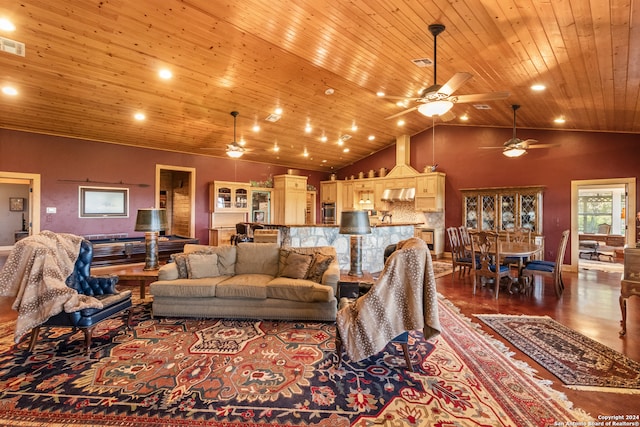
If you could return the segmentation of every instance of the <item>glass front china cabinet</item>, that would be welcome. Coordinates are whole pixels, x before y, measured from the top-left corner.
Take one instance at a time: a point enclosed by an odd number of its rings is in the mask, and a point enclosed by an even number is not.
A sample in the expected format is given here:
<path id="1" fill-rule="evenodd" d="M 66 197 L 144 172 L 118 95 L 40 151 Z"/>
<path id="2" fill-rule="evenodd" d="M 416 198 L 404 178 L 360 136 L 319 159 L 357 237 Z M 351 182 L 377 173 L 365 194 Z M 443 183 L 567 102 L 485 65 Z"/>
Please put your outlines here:
<path id="1" fill-rule="evenodd" d="M 500 232 L 516 228 L 526 228 L 531 230 L 533 235 L 542 235 L 542 198 L 544 187 L 539 186 L 531 187 L 506 187 L 466 189 L 461 190 L 463 204 L 462 209 L 463 225 L 470 229 L 493 230 Z"/>

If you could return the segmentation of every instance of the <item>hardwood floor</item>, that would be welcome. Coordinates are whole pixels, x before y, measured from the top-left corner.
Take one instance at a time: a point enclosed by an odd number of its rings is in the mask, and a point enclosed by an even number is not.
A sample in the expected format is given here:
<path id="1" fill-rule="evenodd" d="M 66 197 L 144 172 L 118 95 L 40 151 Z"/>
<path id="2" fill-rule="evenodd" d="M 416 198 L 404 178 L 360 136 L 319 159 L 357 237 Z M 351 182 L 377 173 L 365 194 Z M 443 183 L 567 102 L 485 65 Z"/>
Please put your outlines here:
<path id="1" fill-rule="evenodd" d="M 536 286 L 533 296 L 511 295 L 501 292 L 498 300 L 494 299 L 492 290 L 481 288 L 476 295 L 472 295 L 472 278 L 468 275 L 458 278 L 458 273 L 437 279 L 437 290 L 458 307 L 464 315 L 481 325 L 483 330 L 506 344 L 515 354 L 515 358 L 525 361 L 536 370 L 540 377 L 553 381 L 553 388 L 564 393 L 574 406 L 584 410 L 596 418 L 600 415 L 638 415 L 638 395 L 584 391 L 577 391 L 565 388 L 559 380 L 545 369 L 519 351 L 472 315 L 493 313 L 510 314 L 547 315 L 564 325 L 624 354 L 635 361 L 640 362 L 640 298 L 630 298 L 627 303 L 627 336 L 619 338 L 621 313 L 619 306 L 620 284 L 621 274 L 581 269 L 577 273 L 563 272 L 565 291 L 560 300 L 556 297 L 551 278 L 536 278 Z"/>
<path id="2" fill-rule="evenodd" d="M 525 361 L 537 371 L 539 376 L 552 381 L 554 389 L 564 392 L 569 400 L 576 406 L 596 417 L 600 415 L 615 415 L 638 414 L 638 395 L 579 391 L 564 388 L 560 382 L 543 368 L 513 347 L 472 316 L 476 314 L 489 313 L 548 315 L 563 324 L 595 340 L 624 354 L 634 360 L 640 362 L 640 298 L 629 298 L 628 303 L 628 312 L 627 337 L 619 338 L 620 322 L 621 318 L 618 299 L 620 290 L 620 273 L 611 273 L 589 270 L 581 270 L 577 273 L 563 272 L 566 289 L 561 299 L 556 298 L 550 277 L 544 283 L 540 278 L 536 279 L 536 289 L 532 296 L 500 294 L 499 299 L 494 299 L 491 290 L 481 288 L 476 295 L 472 295 L 472 281 L 468 275 L 458 279 L 458 273 L 437 279 L 438 291 L 457 306 L 463 314 L 477 323 L 488 333 L 507 344 L 516 353 L 515 358 Z M 11 298 L 0 298 L 0 322 L 15 319 L 15 313 L 11 308 Z"/>

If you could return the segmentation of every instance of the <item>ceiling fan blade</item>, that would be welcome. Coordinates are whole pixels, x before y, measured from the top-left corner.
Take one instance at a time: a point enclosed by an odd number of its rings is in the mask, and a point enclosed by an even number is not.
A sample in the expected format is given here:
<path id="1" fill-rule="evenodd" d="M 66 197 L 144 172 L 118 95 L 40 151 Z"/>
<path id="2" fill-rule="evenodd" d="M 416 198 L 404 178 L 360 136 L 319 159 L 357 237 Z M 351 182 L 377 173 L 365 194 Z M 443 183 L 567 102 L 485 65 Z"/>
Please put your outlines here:
<path id="1" fill-rule="evenodd" d="M 484 149 L 503 149 L 506 147 L 502 146 L 481 146 L 477 148 Z"/>
<path id="2" fill-rule="evenodd" d="M 417 97 L 410 97 L 392 96 L 384 96 L 380 98 L 387 99 L 406 100 L 418 100 L 423 98 Z"/>
<path id="3" fill-rule="evenodd" d="M 447 81 L 438 91 L 440 93 L 444 93 L 450 96 L 454 92 L 468 80 L 473 77 L 470 73 L 462 72 L 458 72 Z"/>
<path id="4" fill-rule="evenodd" d="M 417 110 L 418 107 L 413 107 L 408 109 L 390 116 L 386 117 L 385 120 L 387 120 L 395 118 L 413 111 L 416 110 Z"/>
<path id="5" fill-rule="evenodd" d="M 456 118 L 456 115 L 450 109 L 449 111 L 441 115 L 437 116 L 438 119 L 444 122 L 447 122 L 452 120 Z"/>
<path id="6" fill-rule="evenodd" d="M 467 103 L 485 101 L 489 101 L 496 100 L 505 99 L 511 95 L 508 91 L 503 91 L 501 92 L 496 92 L 480 94 L 461 95 L 457 96 L 457 103 Z"/>
<path id="7" fill-rule="evenodd" d="M 556 147 L 560 145 L 558 144 L 532 144 L 534 145 L 529 145 L 528 149 L 529 148 L 547 148 Z"/>

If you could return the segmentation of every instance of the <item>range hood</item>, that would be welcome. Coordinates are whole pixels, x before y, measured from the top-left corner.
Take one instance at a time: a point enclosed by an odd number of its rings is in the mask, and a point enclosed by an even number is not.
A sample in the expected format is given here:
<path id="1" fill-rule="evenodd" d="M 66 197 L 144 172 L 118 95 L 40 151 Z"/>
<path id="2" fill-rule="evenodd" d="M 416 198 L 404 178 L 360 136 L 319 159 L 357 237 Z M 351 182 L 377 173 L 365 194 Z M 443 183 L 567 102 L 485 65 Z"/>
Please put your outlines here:
<path id="1" fill-rule="evenodd" d="M 401 135 L 396 138 L 396 163 L 394 167 L 386 176 L 388 178 L 398 178 L 413 177 L 420 174 L 409 164 L 410 156 L 410 135 Z M 381 199 L 384 201 L 393 202 L 414 201 L 415 195 L 415 188 L 393 188 L 384 190 Z"/>
<path id="2" fill-rule="evenodd" d="M 414 201 L 415 197 L 415 188 L 394 188 L 392 189 L 385 189 L 382 194 L 381 199 L 383 201 L 393 202 Z"/>

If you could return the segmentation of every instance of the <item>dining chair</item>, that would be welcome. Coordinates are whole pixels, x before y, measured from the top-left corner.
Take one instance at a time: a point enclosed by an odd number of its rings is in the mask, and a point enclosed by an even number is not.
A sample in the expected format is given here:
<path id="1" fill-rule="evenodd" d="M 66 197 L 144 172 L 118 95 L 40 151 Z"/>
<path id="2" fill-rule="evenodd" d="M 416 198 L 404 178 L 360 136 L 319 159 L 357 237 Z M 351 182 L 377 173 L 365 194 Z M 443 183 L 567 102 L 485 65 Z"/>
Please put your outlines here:
<path id="1" fill-rule="evenodd" d="M 534 260 L 527 263 L 523 270 L 523 275 L 529 274 L 531 278 L 531 282 L 533 287 L 533 275 L 549 276 L 553 277 L 554 286 L 557 297 L 561 296 L 564 290 L 564 284 L 562 278 L 562 266 L 564 258 L 570 230 L 564 230 L 558 248 L 555 261 Z"/>
<path id="2" fill-rule="evenodd" d="M 508 265 L 501 264 L 500 249 L 498 242 L 499 236 L 497 232 L 491 231 L 470 231 L 472 253 L 471 260 L 472 260 L 473 282 L 473 293 L 475 294 L 478 280 L 482 281 L 491 280 L 494 282 L 495 292 L 495 298 L 498 298 L 500 283 L 503 278 L 507 278 L 511 281 L 510 269 Z"/>
<path id="3" fill-rule="evenodd" d="M 463 274 L 465 274 L 471 270 L 472 264 L 470 256 L 466 256 L 464 245 L 463 246 L 459 235 L 459 231 L 457 227 L 450 227 L 446 229 L 451 250 L 452 260 L 452 265 L 454 273 L 459 266 L 458 277 L 461 278 Z"/>
<path id="4" fill-rule="evenodd" d="M 517 228 L 511 228 L 506 230 L 506 242 L 531 243 L 531 230 L 523 227 Z M 528 257 L 508 256 L 504 258 L 503 263 L 508 265 L 513 268 L 518 268 L 518 276 L 520 277 L 522 273 L 521 269 L 525 266 L 523 265 L 528 261 Z"/>
<path id="5" fill-rule="evenodd" d="M 603 224 L 599 224 L 597 230 L 597 234 L 606 234 L 606 235 L 610 234 L 611 229 L 611 225 L 606 223 L 601 223 Z"/>

